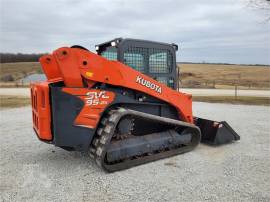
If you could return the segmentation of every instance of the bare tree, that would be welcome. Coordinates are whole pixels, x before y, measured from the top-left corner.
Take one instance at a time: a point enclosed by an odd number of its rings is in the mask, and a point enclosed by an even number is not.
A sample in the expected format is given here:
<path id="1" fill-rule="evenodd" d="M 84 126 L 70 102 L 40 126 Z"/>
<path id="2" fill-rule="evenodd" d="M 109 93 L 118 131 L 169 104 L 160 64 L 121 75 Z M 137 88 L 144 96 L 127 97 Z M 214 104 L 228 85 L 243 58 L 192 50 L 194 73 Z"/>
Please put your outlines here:
<path id="1" fill-rule="evenodd" d="M 4 63 L 17 62 L 38 62 L 39 58 L 43 55 L 45 55 L 45 53 L 43 54 L 30 54 L 16 53 L 18 54 L 14 53 L 0 53 L 0 63 Z"/>
<path id="2" fill-rule="evenodd" d="M 266 14 L 266 17 L 265 22 L 269 22 L 270 20 L 270 0 L 247 0 L 247 6 L 253 9 L 260 10 L 262 11 L 265 16 Z"/>

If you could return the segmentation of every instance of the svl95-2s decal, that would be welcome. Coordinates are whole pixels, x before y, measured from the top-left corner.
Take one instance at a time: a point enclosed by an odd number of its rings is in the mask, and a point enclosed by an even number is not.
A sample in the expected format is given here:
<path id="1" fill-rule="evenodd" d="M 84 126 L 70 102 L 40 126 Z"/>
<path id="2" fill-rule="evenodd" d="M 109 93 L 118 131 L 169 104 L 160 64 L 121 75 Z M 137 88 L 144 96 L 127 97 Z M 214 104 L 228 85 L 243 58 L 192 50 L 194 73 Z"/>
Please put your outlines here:
<path id="1" fill-rule="evenodd" d="M 93 105 L 107 105 L 108 103 L 108 99 L 110 98 L 107 94 L 106 96 L 106 91 L 102 91 L 98 92 L 88 92 L 86 93 L 87 97 L 83 99 L 87 100 L 85 102 L 86 106 Z"/>
<path id="2" fill-rule="evenodd" d="M 115 97 L 115 95 L 113 92 L 96 89 L 80 88 L 63 88 L 62 91 L 69 94 L 73 95 L 79 98 L 84 102 L 84 106 L 83 107 L 77 116 L 73 124 L 76 126 L 78 126 L 90 128 L 95 128 L 97 125 L 100 119 L 100 117 L 102 113 L 113 101 Z"/>

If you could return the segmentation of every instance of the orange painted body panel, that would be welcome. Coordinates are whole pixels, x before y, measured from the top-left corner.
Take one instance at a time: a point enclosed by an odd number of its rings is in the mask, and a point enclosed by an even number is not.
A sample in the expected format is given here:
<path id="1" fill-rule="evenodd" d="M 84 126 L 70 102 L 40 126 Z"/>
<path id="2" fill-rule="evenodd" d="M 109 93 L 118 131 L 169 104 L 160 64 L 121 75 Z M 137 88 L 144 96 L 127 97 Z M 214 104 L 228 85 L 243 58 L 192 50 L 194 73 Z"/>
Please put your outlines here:
<path id="1" fill-rule="evenodd" d="M 70 75 L 74 71 L 70 69 L 75 69 L 80 71 L 80 75 L 86 79 L 93 82 L 100 82 L 132 89 L 142 92 L 157 98 L 166 102 L 174 106 L 177 110 L 181 119 L 188 122 L 193 123 L 192 108 L 192 102 L 191 95 L 178 92 L 139 72 L 126 65 L 121 63 L 117 61 L 110 61 L 98 55 L 88 51 L 82 49 L 72 48 L 61 48 L 56 50 L 53 54 L 54 58 L 57 62 L 59 68 L 63 75 L 64 74 Z M 138 76 L 151 83 L 161 88 L 161 93 L 137 82 L 136 80 Z M 67 87 L 81 87 L 81 85 L 70 84 L 70 82 L 68 82 L 68 78 L 63 78 L 63 79 Z M 74 73 L 72 76 L 77 78 L 79 74 L 77 72 L 76 75 Z M 63 56 L 60 55 L 64 53 L 68 53 Z"/>
<path id="2" fill-rule="evenodd" d="M 72 48 L 60 48 L 53 52 L 53 56 L 58 59 L 56 59 L 57 64 L 60 71 L 65 84 L 68 87 L 83 87 L 83 86 L 80 69 L 78 67 L 78 63 L 76 55 L 73 50 Z M 73 60 L 69 60 L 69 62 L 65 62 L 71 57 L 75 59 Z"/>
<path id="3" fill-rule="evenodd" d="M 49 82 L 39 82 L 41 83 L 37 83 L 31 84 L 31 97 L 32 109 L 33 127 L 35 130 L 37 134 L 40 139 L 48 141 L 52 140 L 51 127 L 51 115 L 49 99 Z"/>
<path id="4" fill-rule="evenodd" d="M 192 96 L 184 93 L 178 92 L 155 80 L 135 70 L 128 66 L 117 61 L 110 61 L 98 55 L 86 50 L 75 48 L 70 48 L 64 47 L 56 50 L 50 56 L 52 65 L 60 71 L 53 72 L 45 69 L 52 66 L 46 64 L 43 68 L 45 73 L 50 72 L 49 78 L 58 78 L 60 72 L 62 80 L 64 81 L 66 87 L 83 87 L 82 76 L 86 81 L 90 88 L 94 83 L 99 82 L 136 90 L 147 94 L 164 101 L 173 106 L 177 109 L 179 115 L 179 119 L 193 124 L 192 105 Z M 93 127 L 93 124 L 88 125 Z M 79 119 L 83 121 L 83 118 Z"/>
<path id="5" fill-rule="evenodd" d="M 62 79 L 62 76 L 60 71 L 56 62 L 56 60 L 54 60 L 52 55 L 43 55 L 39 60 L 40 63 L 42 67 L 43 71 L 45 74 L 49 82 L 50 81 L 58 80 Z"/>
<path id="6" fill-rule="evenodd" d="M 73 125 L 80 126 L 91 128 L 96 128 L 97 125 L 101 117 L 100 117 L 102 113 L 109 104 L 114 100 L 115 96 L 116 95 L 112 92 L 94 89 L 80 88 L 63 88 L 63 92 L 79 97 L 84 103 L 84 106 L 77 117 L 76 118 Z"/>

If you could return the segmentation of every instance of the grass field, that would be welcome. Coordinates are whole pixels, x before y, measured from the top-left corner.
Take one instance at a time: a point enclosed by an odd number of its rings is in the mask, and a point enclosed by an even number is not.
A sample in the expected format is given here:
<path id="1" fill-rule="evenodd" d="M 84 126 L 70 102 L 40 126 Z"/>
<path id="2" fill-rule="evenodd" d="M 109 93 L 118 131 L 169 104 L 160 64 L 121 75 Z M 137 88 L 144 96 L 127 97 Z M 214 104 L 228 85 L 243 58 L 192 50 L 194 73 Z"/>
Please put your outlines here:
<path id="1" fill-rule="evenodd" d="M 1 82 L 13 82 L 11 81 L 4 81 L 4 79 L 8 76 L 12 76 L 13 80 L 16 81 L 23 78 L 28 75 L 38 73 L 42 73 L 42 70 L 40 64 L 37 62 L 20 62 L 16 63 L 0 63 Z"/>
<path id="2" fill-rule="evenodd" d="M 181 86 L 184 88 L 234 88 L 235 85 L 242 89 L 270 89 L 270 66 L 257 66 L 235 65 L 231 65 L 209 64 L 180 64 L 180 74 Z"/>
<path id="3" fill-rule="evenodd" d="M 178 64 L 178 67 L 180 67 L 180 73 L 181 87 L 186 88 L 226 88 L 224 89 L 232 88 L 236 85 L 241 89 L 270 89 L 270 66 L 257 66 L 235 65 L 206 64 Z M 1 63 L 1 82 L 0 86 L 8 87 L 9 86 L 16 86 L 16 82 L 17 82 L 22 78 L 28 75 L 42 72 L 41 67 L 39 63 L 31 62 L 26 62 L 22 63 Z M 14 81 L 5 81 L 6 78 L 11 76 Z"/>

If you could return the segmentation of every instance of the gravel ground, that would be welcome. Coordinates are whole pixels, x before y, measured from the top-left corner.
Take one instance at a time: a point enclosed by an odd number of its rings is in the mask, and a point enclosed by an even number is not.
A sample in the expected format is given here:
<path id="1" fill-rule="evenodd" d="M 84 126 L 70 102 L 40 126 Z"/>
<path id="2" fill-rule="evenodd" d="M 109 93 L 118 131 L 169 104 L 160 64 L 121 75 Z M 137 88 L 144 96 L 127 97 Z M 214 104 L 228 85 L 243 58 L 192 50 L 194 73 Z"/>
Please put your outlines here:
<path id="1" fill-rule="evenodd" d="M 50 145 L 38 141 L 31 128 L 31 115 L 29 107 L 1 110 L 1 183 L 0 188 L 2 201 L 137 201 L 270 201 L 270 123 L 270 107 L 219 104 L 195 103 L 194 110 L 196 115 L 219 120 L 226 119 L 241 136 L 241 141 L 236 143 L 217 147 L 210 147 L 202 144 L 191 152 L 119 172 L 108 174 L 98 168 L 87 156 L 77 152 L 68 152 Z"/>

